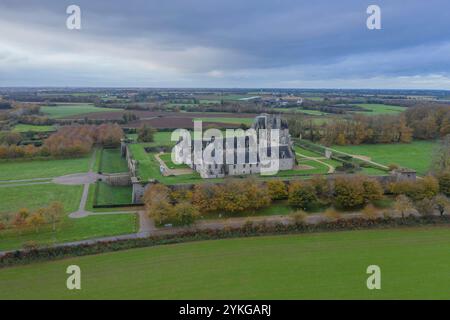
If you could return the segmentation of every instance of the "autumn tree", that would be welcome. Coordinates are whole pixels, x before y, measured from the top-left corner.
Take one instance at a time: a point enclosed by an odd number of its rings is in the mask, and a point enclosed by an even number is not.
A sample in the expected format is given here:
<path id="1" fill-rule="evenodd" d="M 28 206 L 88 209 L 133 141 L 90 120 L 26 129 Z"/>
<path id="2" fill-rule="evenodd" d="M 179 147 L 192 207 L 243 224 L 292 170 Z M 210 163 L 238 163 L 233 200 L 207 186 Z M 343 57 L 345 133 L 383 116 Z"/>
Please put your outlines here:
<path id="1" fill-rule="evenodd" d="M 373 179 L 365 179 L 362 181 L 362 185 L 364 192 L 364 198 L 366 202 L 371 202 L 375 201 L 380 200 L 383 198 L 384 191 L 381 185 L 377 180 Z"/>
<path id="2" fill-rule="evenodd" d="M 398 195 L 404 194 L 409 197 L 415 201 L 419 201 L 426 198 L 430 199 L 437 195 L 439 191 L 439 182 L 435 177 L 431 176 L 427 176 L 423 178 L 412 182 L 408 180 L 395 182 L 390 184 L 390 190 L 393 194 Z"/>
<path id="3" fill-rule="evenodd" d="M 45 223 L 44 215 L 45 209 L 41 208 L 37 210 L 29 215 L 26 219 L 26 224 L 31 227 L 34 228 L 36 233 L 38 232 L 40 227 Z"/>
<path id="4" fill-rule="evenodd" d="M 443 216 L 445 212 L 450 212 L 450 200 L 445 195 L 441 194 L 440 194 L 433 198 L 433 202 L 434 206 L 439 212 L 441 216 Z"/>
<path id="5" fill-rule="evenodd" d="M 47 207 L 44 213 L 44 217 L 46 221 L 52 225 L 52 230 L 56 232 L 56 227 L 57 223 L 62 221 L 64 214 L 64 207 L 62 203 L 56 201 L 51 203 L 49 207 Z"/>
<path id="6" fill-rule="evenodd" d="M 440 192 L 447 196 L 450 196 L 450 170 L 449 170 L 442 173 L 438 176 L 438 180 Z"/>
<path id="7" fill-rule="evenodd" d="M 174 218 L 173 205 L 169 202 L 170 196 L 170 189 L 166 186 L 162 184 L 154 184 L 149 187 L 144 194 L 143 201 L 146 207 L 147 214 L 157 222 L 161 224 Z"/>
<path id="8" fill-rule="evenodd" d="M 405 214 L 415 208 L 411 200 L 407 196 L 403 195 L 399 195 L 398 197 L 397 195 L 395 202 L 394 207 L 396 211 L 400 212 L 401 215 L 403 219 L 405 215 Z"/>
<path id="9" fill-rule="evenodd" d="M 159 200 L 152 201 L 150 204 L 146 206 L 147 212 L 150 218 L 154 219 L 158 224 L 161 224 L 169 222 L 174 220 L 175 219 L 175 215 L 174 206 L 166 200 L 164 199 L 157 199 Z"/>
<path id="10" fill-rule="evenodd" d="M 449 134 L 443 138 L 439 143 L 434 151 L 432 161 L 433 159 L 432 165 L 434 172 L 439 173 L 450 171 L 450 134 Z"/>
<path id="11" fill-rule="evenodd" d="M 96 128 L 96 138 L 97 143 L 103 146 L 108 147 L 118 147 L 124 135 L 122 128 L 117 124 L 102 124 Z"/>
<path id="12" fill-rule="evenodd" d="M 288 193 L 288 191 L 286 185 L 283 181 L 277 180 L 271 180 L 267 182 L 267 184 L 268 194 L 272 200 L 278 200 L 287 199 Z"/>
<path id="13" fill-rule="evenodd" d="M 191 225 L 200 214 L 197 208 L 192 204 L 188 202 L 184 201 L 179 203 L 175 205 L 173 209 L 174 213 L 174 216 L 177 222 L 178 223 L 182 225 Z"/>
<path id="14" fill-rule="evenodd" d="M 354 177 L 339 177 L 335 179 L 334 186 L 334 196 L 336 204 L 339 207 L 349 209 L 359 207 L 364 205 L 366 199 L 365 197 L 365 193 L 360 180 Z"/>
<path id="15" fill-rule="evenodd" d="M 415 206 L 417 210 L 420 214 L 424 216 L 428 216 L 433 215 L 433 214 L 435 210 L 435 205 L 432 199 L 425 198 L 421 200 L 416 202 Z"/>
<path id="16" fill-rule="evenodd" d="M 30 215 L 30 211 L 26 208 L 21 208 L 14 216 L 12 221 L 12 225 L 17 228 L 21 228 L 25 226 L 26 226 L 26 221 L 27 219 Z"/>
<path id="17" fill-rule="evenodd" d="M 164 201 L 169 202 L 170 196 L 170 190 L 167 186 L 157 183 L 159 184 L 153 184 L 148 187 L 143 196 L 143 200 L 144 204 L 148 206 L 159 201 Z"/>
<path id="18" fill-rule="evenodd" d="M 290 184 L 289 189 L 288 204 L 295 208 L 300 208 L 305 210 L 311 207 L 317 200 L 317 196 L 314 189 L 312 185 L 304 182 L 295 181 Z"/>
<path id="19" fill-rule="evenodd" d="M 219 200 L 216 194 L 220 192 L 219 187 L 212 184 L 198 184 L 194 186 L 191 198 L 192 203 L 199 209 L 199 211 L 203 213 L 216 211 L 219 207 L 218 200 Z"/>

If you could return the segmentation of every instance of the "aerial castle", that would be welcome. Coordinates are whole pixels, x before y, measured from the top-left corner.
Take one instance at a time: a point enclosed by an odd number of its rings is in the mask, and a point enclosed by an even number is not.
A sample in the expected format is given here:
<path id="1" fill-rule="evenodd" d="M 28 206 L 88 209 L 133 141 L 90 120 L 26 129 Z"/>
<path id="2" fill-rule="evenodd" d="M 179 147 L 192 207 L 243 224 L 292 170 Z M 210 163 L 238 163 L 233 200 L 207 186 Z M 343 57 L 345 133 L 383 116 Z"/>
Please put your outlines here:
<path id="1" fill-rule="evenodd" d="M 224 138 L 219 141 L 202 141 L 202 150 L 212 143 L 221 143 L 223 146 L 223 160 L 216 163 L 202 164 L 194 164 L 194 144 L 193 142 L 189 160 L 183 162 L 187 164 L 194 170 L 198 172 L 202 178 L 221 178 L 227 176 L 257 174 L 261 173 L 262 162 L 261 159 L 265 156 L 272 156 L 274 152 L 278 149 L 278 157 L 274 156 L 278 161 L 278 166 L 277 170 L 286 170 L 293 169 L 296 162 L 293 147 L 286 119 L 281 119 L 280 115 L 262 114 L 255 118 L 251 128 L 255 130 L 257 138 L 261 129 L 266 129 L 269 135 L 268 139 L 270 142 L 270 137 L 271 129 L 277 129 L 279 133 L 279 139 L 278 148 L 273 147 L 269 143 L 263 151 L 266 155 L 260 154 L 261 149 L 257 149 L 256 155 L 250 155 L 250 144 L 249 137 L 245 138 L 245 142 L 243 146 L 239 146 L 238 137 L 234 137 L 231 146 L 232 148 L 230 152 L 230 143 Z M 238 153 L 241 152 L 242 158 L 239 162 Z M 183 158 L 181 154 L 180 158 Z"/>

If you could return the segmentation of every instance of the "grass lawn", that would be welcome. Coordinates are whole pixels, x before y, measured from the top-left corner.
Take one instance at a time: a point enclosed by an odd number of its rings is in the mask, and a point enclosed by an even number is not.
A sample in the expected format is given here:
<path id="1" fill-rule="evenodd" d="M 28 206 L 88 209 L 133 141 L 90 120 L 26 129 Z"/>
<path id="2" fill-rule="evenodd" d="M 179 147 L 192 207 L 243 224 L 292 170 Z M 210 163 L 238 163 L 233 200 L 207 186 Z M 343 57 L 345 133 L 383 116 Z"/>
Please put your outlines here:
<path id="1" fill-rule="evenodd" d="M 42 226 L 38 233 L 33 230 L 27 230 L 20 232 L 10 230 L 0 231 L 0 250 L 5 250 L 19 248 L 25 243 L 29 241 L 35 241 L 41 244 L 47 244 L 53 241 L 60 242 L 72 241 L 110 235 L 133 233 L 136 229 L 136 219 L 134 215 L 120 215 L 94 216 L 78 219 L 72 219 L 67 216 L 64 218 L 55 235 L 49 226 Z M 14 212 L 25 207 L 31 210 L 47 206 L 53 201 L 59 201 L 63 203 L 65 211 L 67 214 L 78 209 L 80 199 L 82 194 L 83 186 L 68 186 L 52 184 L 47 184 L 43 185 L 38 185 L 14 187 L 1 188 L 0 199 L 0 215 L 10 212 Z"/>
<path id="2" fill-rule="evenodd" d="M 429 170 L 431 163 L 431 156 L 436 142 L 432 141 L 415 141 L 409 144 L 379 144 L 369 145 L 347 146 L 334 146 L 333 149 L 356 155 L 362 155 L 370 157 L 374 161 L 386 165 L 395 164 L 416 170 L 419 174 L 424 175 Z"/>
<path id="3" fill-rule="evenodd" d="M 111 186 L 106 183 L 102 182 L 97 182 L 98 186 L 97 205 L 105 205 L 126 204 L 130 204 L 132 201 L 132 186 Z"/>
<path id="4" fill-rule="evenodd" d="M 364 108 L 365 109 L 370 111 L 360 111 L 356 113 L 361 113 L 367 115 L 371 115 L 392 114 L 398 114 L 406 110 L 406 107 L 382 104 L 358 104 L 356 105 Z"/>
<path id="5" fill-rule="evenodd" d="M 127 163 L 125 159 L 121 157 L 121 153 L 120 149 L 103 149 L 98 152 L 102 152 L 101 166 L 100 171 L 103 173 L 115 173 L 128 172 L 128 167 Z"/>
<path id="6" fill-rule="evenodd" d="M 172 169 L 176 169 L 189 168 L 189 166 L 185 164 L 176 164 L 172 161 L 171 157 L 171 153 L 165 153 L 159 155 L 160 159 L 166 164 L 168 168 Z"/>
<path id="7" fill-rule="evenodd" d="M 0 287 L 9 289 L 0 291 L 0 299 L 198 299 L 422 299 L 449 299 L 450 233 L 448 227 L 416 228 L 339 232 L 247 238 L 197 242 L 136 249 L 8 268 L 0 270 Z M 80 266 L 82 273 L 82 290 L 67 290 L 65 285 L 67 280 L 66 267 L 74 264 Z M 381 290 L 368 290 L 366 286 L 367 275 L 366 270 L 369 265 L 378 265 L 382 269 Z"/>
<path id="8" fill-rule="evenodd" d="M 98 112 L 120 112 L 124 110 L 122 109 L 106 108 L 102 108 L 96 107 L 92 104 L 88 103 L 69 103 L 65 104 L 59 104 L 55 106 L 44 106 L 40 108 L 41 112 L 50 117 L 51 118 L 61 118 L 73 116 L 82 114 Z"/>
<path id="9" fill-rule="evenodd" d="M 56 160 L 42 160 L 20 161 L 0 161 L 0 180 L 14 180 L 40 178 L 50 178 L 69 174 L 87 172 L 89 169 L 90 155 L 80 158 Z"/>
<path id="10" fill-rule="evenodd" d="M 40 207 L 44 207 L 53 201 L 59 201 L 63 203 L 67 212 L 75 211 L 78 207 L 82 191 L 82 186 L 75 186 L 57 185 L 52 183 L 48 184 L 23 186 L 9 187 L 2 187 L 0 190 L 0 214 L 7 212 L 14 212 L 22 208 L 36 209 Z"/>
<path id="11" fill-rule="evenodd" d="M 147 153 L 144 149 L 145 144 L 130 144 L 129 148 L 134 158 L 134 159 L 138 160 L 138 170 L 137 174 L 141 181 L 148 181 L 148 179 L 155 179 L 163 183 L 167 184 L 188 183 L 192 183 L 199 182 L 203 180 L 198 173 L 195 173 L 177 176 L 163 176 L 160 171 L 160 166 L 159 162 L 155 158 L 155 153 Z"/>
<path id="12" fill-rule="evenodd" d="M 12 131 L 21 133 L 24 132 L 51 132 L 56 131 L 56 128 L 54 126 L 40 125 L 19 124 L 18 124 L 13 128 L 13 130 Z"/>
<path id="13" fill-rule="evenodd" d="M 175 141 L 171 141 L 171 136 L 172 132 L 170 131 L 159 131 L 154 134 L 154 140 L 153 142 L 141 143 L 147 147 L 164 146 L 170 147 L 175 145 Z M 135 141 L 137 141 L 138 134 L 127 134 L 127 137 Z"/>

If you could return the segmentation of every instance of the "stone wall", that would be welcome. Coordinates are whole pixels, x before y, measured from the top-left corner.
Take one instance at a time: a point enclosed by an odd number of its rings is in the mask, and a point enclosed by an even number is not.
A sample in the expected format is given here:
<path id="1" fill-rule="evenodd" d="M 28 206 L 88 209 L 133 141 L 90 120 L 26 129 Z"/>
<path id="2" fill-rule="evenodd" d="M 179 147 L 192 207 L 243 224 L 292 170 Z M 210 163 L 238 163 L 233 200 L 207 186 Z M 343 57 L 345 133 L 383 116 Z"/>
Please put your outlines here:
<path id="1" fill-rule="evenodd" d="M 119 173 L 117 174 L 103 174 L 103 178 L 106 183 L 112 186 L 130 186 L 131 184 L 131 178 L 129 173 Z"/>

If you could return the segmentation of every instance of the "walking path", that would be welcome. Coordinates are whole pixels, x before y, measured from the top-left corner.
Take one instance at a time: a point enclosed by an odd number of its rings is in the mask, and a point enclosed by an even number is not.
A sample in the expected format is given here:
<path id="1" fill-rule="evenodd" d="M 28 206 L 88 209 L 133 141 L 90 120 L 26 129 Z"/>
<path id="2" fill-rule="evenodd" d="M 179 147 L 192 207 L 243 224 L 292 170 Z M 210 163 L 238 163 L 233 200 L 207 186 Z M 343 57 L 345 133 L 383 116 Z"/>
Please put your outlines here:
<path id="1" fill-rule="evenodd" d="M 296 155 L 300 156 L 301 157 L 305 158 L 309 160 L 315 161 L 324 165 L 327 167 L 328 167 L 328 174 L 334 173 L 335 169 L 333 166 L 325 162 L 324 162 L 320 160 L 325 158 L 321 157 L 312 157 L 301 154 L 297 152 L 296 151 Z"/>

